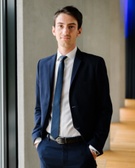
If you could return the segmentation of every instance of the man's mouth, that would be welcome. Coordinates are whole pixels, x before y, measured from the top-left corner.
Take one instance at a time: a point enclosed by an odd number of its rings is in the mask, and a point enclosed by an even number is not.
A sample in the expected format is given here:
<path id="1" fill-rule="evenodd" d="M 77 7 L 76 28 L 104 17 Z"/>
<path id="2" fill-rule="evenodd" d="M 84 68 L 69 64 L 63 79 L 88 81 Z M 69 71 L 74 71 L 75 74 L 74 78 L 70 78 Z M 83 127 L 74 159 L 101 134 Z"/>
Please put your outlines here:
<path id="1" fill-rule="evenodd" d="M 64 40 L 70 39 L 70 37 L 68 36 L 64 36 L 60 38 Z"/>

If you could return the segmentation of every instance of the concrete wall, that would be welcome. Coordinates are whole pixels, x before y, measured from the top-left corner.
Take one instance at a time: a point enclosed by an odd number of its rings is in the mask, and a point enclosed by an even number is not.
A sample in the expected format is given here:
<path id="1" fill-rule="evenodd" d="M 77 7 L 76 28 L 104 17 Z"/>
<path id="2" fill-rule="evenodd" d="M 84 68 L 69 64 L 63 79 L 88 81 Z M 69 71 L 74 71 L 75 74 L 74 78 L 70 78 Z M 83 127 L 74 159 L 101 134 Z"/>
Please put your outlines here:
<path id="1" fill-rule="evenodd" d="M 56 0 L 58 1 L 50 0 L 18 0 L 17 3 L 18 10 L 17 11 L 18 51 L 18 120 L 19 120 L 18 124 L 19 152 L 19 168 L 35 168 L 39 167 L 39 162 L 36 151 L 32 145 L 31 136 L 31 132 L 34 125 L 33 119 L 34 115 L 35 93 L 35 81 L 36 67 L 37 61 L 41 58 L 52 54 L 56 52 L 57 45 L 55 39 L 51 33 L 51 29 L 53 22 L 52 18 L 55 11 L 60 8 L 67 5 L 73 5 L 79 8 L 82 12 L 84 16 L 83 31 L 82 36 L 78 40 L 78 45 L 80 49 L 87 52 L 96 54 L 101 56 L 105 59 L 107 66 L 110 83 L 110 87 L 114 110 L 113 117 L 112 121 L 119 121 L 119 108 L 123 106 L 125 93 L 125 81 L 124 77 L 125 73 L 124 69 L 125 67 L 124 45 L 123 28 L 122 22 L 120 14 L 119 0 L 107 1 L 109 0 L 70 0 L 66 1 Z M 109 149 L 109 138 L 106 144 L 105 149 Z"/>

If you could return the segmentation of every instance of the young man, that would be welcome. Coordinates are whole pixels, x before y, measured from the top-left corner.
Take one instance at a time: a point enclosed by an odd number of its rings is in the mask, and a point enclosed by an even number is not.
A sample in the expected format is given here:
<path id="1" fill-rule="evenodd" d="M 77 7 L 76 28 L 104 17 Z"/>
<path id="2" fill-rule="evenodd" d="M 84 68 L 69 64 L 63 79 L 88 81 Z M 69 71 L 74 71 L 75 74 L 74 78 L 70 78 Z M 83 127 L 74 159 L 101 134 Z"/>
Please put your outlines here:
<path id="1" fill-rule="evenodd" d="M 112 110 L 112 106 L 109 93 L 109 86 L 106 68 L 104 61 L 101 57 L 96 56 L 82 52 L 76 47 L 76 40 L 82 31 L 82 14 L 78 9 L 72 6 L 67 6 L 62 9 L 57 11 L 54 16 L 54 25 L 52 28 L 52 33 L 56 38 L 58 45 L 57 53 L 53 55 L 40 60 L 37 67 L 36 90 L 35 122 L 35 126 L 32 133 L 33 141 L 37 149 L 39 155 L 41 168 L 96 168 L 96 157 L 103 153 L 103 148 L 109 132 Z"/>

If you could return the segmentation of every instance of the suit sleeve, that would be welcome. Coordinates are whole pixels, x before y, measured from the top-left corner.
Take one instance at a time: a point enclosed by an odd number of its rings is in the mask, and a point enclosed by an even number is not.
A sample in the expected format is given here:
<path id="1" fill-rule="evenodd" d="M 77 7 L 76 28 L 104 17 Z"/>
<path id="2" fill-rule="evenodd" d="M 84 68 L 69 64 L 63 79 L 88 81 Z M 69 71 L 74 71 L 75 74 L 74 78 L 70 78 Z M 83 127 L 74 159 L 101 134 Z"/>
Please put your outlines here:
<path id="1" fill-rule="evenodd" d="M 36 82 L 36 89 L 35 94 L 36 92 L 35 96 L 36 94 L 36 102 L 35 107 L 34 120 L 34 124 L 35 124 L 34 128 L 32 132 L 32 135 L 33 143 L 37 137 L 41 137 L 41 113 L 40 98 L 40 75 L 38 74 L 40 74 L 39 70 L 40 62 L 39 60 L 37 67 Z"/>
<path id="2" fill-rule="evenodd" d="M 97 97 L 97 110 L 96 110 L 98 115 L 97 120 L 97 121 L 95 124 L 95 130 L 94 135 L 89 144 L 96 148 L 100 153 L 101 155 L 103 152 L 102 150 L 103 148 L 108 135 L 110 129 L 110 125 L 112 113 L 112 105 L 110 97 L 109 84 L 106 67 L 105 64 L 104 60 L 101 58 L 96 67 L 96 85 L 97 93 L 96 91 Z"/>

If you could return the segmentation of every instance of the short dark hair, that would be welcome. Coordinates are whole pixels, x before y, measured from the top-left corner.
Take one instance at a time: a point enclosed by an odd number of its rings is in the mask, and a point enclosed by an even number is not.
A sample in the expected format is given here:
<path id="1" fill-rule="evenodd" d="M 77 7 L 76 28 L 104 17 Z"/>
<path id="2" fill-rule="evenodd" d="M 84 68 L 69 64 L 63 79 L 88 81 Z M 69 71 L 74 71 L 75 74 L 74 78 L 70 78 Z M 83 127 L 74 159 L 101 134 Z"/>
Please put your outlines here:
<path id="1" fill-rule="evenodd" d="M 76 7 L 72 6 L 65 6 L 67 7 L 63 7 L 63 8 L 58 10 L 54 15 L 54 27 L 55 25 L 55 21 L 59 14 L 63 13 L 66 14 L 70 15 L 76 19 L 78 23 L 78 29 L 80 29 L 82 25 L 83 18 L 82 14 Z"/>

